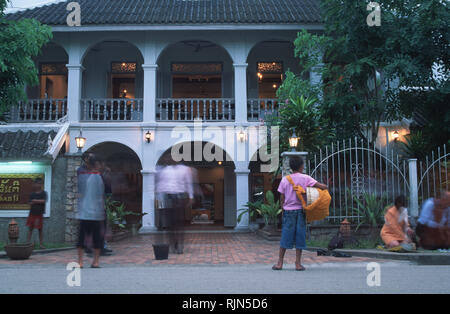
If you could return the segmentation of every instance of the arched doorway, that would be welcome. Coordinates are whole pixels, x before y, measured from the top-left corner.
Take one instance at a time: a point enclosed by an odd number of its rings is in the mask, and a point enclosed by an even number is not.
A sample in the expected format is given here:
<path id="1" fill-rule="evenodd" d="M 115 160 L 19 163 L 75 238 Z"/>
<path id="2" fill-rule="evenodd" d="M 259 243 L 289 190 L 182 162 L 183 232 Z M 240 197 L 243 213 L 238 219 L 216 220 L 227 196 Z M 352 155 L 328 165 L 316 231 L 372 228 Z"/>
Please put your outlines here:
<path id="1" fill-rule="evenodd" d="M 92 147 L 87 151 L 93 153 L 102 160 L 110 173 L 109 177 L 110 187 L 106 187 L 106 193 L 110 195 L 111 199 L 124 204 L 124 210 L 133 212 L 137 214 L 142 214 L 142 177 L 141 172 L 142 168 L 141 161 L 134 151 L 125 145 L 114 142 L 103 142 Z M 135 215 L 129 215 L 125 217 L 128 224 L 141 224 L 141 216 Z"/>
<path id="2" fill-rule="evenodd" d="M 185 210 L 185 226 L 191 229 L 204 229 L 230 227 L 235 227 L 236 223 L 236 180 L 234 171 L 235 167 L 234 163 L 224 150 L 218 146 L 207 142 L 185 142 L 173 146 L 174 152 L 178 152 L 182 154 L 184 149 L 190 149 L 191 153 L 191 158 L 187 158 L 181 162 L 193 170 L 194 198 L 191 206 Z M 178 163 L 172 156 L 172 147 L 164 152 L 160 157 L 157 164 L 157 171 L 160 171 L 165 166 Z M 214 156 L 222 156 L 212 161 L 206 161 L 202 153 L 202 158 L 195 158 L 194 151 L 200 148 L 205 151 L 205 145 L 212 145 L 211 150 Z M 158 209 L 155 213 L 155 221 L 158 221 Z M 164 179 L 157 176 L 156 185 L 158 185 L 158 180 Z"/>

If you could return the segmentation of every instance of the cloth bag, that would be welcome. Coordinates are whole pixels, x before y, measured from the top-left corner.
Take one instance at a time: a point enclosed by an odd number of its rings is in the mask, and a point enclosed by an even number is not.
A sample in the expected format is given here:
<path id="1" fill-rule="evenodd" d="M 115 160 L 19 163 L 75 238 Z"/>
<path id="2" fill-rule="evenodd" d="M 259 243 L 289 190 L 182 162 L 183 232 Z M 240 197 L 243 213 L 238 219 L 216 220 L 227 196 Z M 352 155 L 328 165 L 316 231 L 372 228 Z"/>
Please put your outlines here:
<path id="1" fill-rule="evenodd" d="M 288 181 L 292 186 L 297 196 L 301 202 L 306 214 L 307 222 L 311 222 L 321 220 L 329 216 L 329 208 L 331 201 L 331 197 L 328 191 L 312 187 L 308 187 L 306 191 L 302 186 L 295 184 L 290 176 L 286 176 Z M 303 194 L 307 193 L 307 202 L 304 201 Z"/>

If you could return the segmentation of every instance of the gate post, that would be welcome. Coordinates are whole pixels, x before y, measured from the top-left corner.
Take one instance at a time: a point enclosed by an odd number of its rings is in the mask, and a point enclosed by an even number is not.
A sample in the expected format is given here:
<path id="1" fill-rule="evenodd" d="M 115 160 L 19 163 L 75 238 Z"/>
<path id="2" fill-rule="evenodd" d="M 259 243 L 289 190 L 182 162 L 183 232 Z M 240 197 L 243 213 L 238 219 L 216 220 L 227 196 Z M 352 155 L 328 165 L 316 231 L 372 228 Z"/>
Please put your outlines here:
<path id="1" fill-rule="evenodd" d="M 413 218 L 417 218 L 419 215 L 418 192 L 417 166 L 417 159 L 408 159 L 409 169 L 409 203 L 410 201 L 409 208 L 410 214 Z"/>
<path id="2" fill-rule="evenodd" d="M 282 175 L 283 177 L 292 173 L 292 171 L 289 166 L 289 158 L 293 156 L 298 156 L 303 158 L 305 163 L 304 166 L 304 173 L 309 173 L 309 169 L 307 169 L 307 162 L 306 157 L 307 159 L 308 152 L 284 152 L 281 154 L 282 158 Z"/>

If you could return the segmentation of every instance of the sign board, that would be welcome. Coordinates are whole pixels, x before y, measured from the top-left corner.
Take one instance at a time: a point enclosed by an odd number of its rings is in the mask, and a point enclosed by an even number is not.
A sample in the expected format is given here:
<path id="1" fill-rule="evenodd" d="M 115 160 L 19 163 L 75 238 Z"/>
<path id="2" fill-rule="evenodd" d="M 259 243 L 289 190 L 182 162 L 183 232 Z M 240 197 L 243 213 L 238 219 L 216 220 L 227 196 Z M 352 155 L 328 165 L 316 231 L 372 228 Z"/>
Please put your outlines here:
<path id="1" fill-rule="evenodd" d="M 44 182 L 45 175 L 37 173 L 31 174 L 0 174 L 0 210 L 29 210 L 30 208 L 29 199 L 30 195 L 34 190 L 33 185 L 33 181 L 37 178 L 41 178 Z"/>

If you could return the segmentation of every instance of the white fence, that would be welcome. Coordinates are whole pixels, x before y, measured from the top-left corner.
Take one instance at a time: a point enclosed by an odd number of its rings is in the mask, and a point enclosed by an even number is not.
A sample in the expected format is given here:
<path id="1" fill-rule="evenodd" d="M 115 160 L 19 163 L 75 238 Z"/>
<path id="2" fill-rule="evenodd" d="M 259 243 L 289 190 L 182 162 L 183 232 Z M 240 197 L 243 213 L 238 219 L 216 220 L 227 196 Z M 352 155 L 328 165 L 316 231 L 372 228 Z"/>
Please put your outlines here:
<path id="1" fill-rule="evenodd" d="M 416 218 L 419 213 L 419 207 L 426 198 L 438 196 L 439 190 L 443 188 L 448 189 L 449 183 L 448 154 L 445 146 L 435 154 L 434 152 L 424 161 L 418 161 L 414 159 L 405 159 L 388 147 L 378 147 L 358 139 L 354 139 L 335 143 L 320 150 L 316 153 L 308 156 L 307 165 L 308 173 L 317 180 L 328 185 L 332 199 L 328 221 L 337 223 L 347 218 L 357 222 L 361 221 L 360 206 L 367 203 L 367 199 L 373 203 L 367 205 L 378 206 L 383 208 L 394 202 L 395 197 L 401 194 L 409 197 L 409 213 Z"/>

